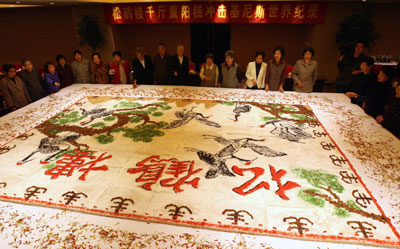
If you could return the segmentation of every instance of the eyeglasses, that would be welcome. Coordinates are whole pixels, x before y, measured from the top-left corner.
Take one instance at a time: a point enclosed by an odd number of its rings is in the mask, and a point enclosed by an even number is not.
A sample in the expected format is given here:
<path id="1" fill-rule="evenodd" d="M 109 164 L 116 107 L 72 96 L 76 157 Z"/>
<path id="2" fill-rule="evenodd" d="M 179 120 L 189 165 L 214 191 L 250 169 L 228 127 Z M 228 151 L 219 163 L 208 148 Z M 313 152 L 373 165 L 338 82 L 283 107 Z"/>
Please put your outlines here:
<path id="1" fill-rule="evenodd" d="M 11 71 L 11 70 L 7 72 L 12 73 L 16 73 L 16 70 Z"/>

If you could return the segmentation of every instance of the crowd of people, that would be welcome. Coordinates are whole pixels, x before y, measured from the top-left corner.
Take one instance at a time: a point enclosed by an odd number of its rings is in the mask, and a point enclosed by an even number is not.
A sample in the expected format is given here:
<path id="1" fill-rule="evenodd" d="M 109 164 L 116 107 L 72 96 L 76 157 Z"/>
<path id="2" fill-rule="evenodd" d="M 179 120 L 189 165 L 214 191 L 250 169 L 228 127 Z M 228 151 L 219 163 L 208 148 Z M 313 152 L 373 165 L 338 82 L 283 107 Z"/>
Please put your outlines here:
<path id="1" fill-rule="evenodd" d="M 343 93 L 350 98 L 352 103 L 358 105 L 369 115 L 374 118 L 386 128 L 399 138 L 400 136 L 400 85 L 397 83 L 400 78 L 400 69 L 398 64 L 397 68 L 388 65 L 381 67 L 377 75 L 373 71 L 374 59 L 366 55 L 364 51 L 366 46 L 365 41 L 357 41 L 355 46 L 348 49 L 342 49 L 339 53 L 339 59 L 337 66 L 339 72 L 336 81 L 336 92 Z"/>
<path id="2" fill-rule="evenodd" d="M 8 64 L 3 66 L 6 75 L 0 84 L 0 88 L 9 107 L 13 109 L 19 108 L 30 102 L 35 101 L 47 95 L 55 92 L 74 83 L 115 84 L 131 84 L 135 87 L 140 84 L 153 85 L 186 85 L 189 80 L 189 59 L 185 54 L 185 48 L 181 45 L 177 46 L 175 55 L 171 55 L 167 52 L 165 43 L 159 43 L 156 55 L 152 58 L 145 54 L 143 48 L 139 47 L 135 50 L 136 58 L 130 63 L 123 59 L 121 51 L 112 52 L 113 62 L 109 64 L 101 58 L 99 53 L 92 53 L 92 62 L 82 57 L 81 51 L 77 50 L 73 52 L 74 60 L 69 66 L 64 55 L 56 55 L 56 65 L 48 61 L 44 66 L 43 76 L 34 68 L 31 60 L 27 59 L 22 60 L 23 71 L 20 77 L 16 76 L 16 69 L 14 65 Z M 225 52 L 225 62 L 218 66 L 214 64 L 214 54 L 206 54 L 205 63 L 201 65 L 199 75 L 202 87 L 214 87 L 237 88 L 242 87 L 250 89 L 264 89 L 268 91 L 282 91 L 287 76 L 286 72 L 285 51 L 284 47 L 276 47 L 273 51 L 271 60 L 264 62 L 265 54 L 262 50 L 255 53 L 255 60 L 248 64 L 246 72 L 242 72 L 241 68 L 235 61 L 235 53 L 231 50 Z M 297 61 L 293 70 L 294 90 L 300 92 L 311 92 L 316 81 L 318 65 L 316 61 L 312 60 L 314 53 L 313 48 L 306 48 L 303 52 L 304 58 Z"/>
<path id="3" fill-rule="evenodd" d="M 113 84 L 133 84 L 133 88 L 140 84 L 153 85 L 186 85 L 189 80 L 189 68 L 190 60 L 185 54 L 184 45 L 177 46 L 175 55 L 168 54 L 165 43 L 159 43 L 156 55 L 152 58 L 144 52 L 143 48 L 139 47 L 135 50 L 136 58 L 130 63 L 124 59 L 120 50 L 112 53 L 113 60 L 111 64 L 104 61 L 99 53 L 93 53 L 91 62 L 83 57 L 81 51 L 77 50 L 73 52 L 74 60 L 69 66 L 65 56 L 60 54 L 56 56 L 56 65 L 51 62 L 46 63 L 42 74 L 34 67 L 32 61 L 28 59 L 22 60 L 23 71 L 18 78 L 15 65 L 10 64 L 2 65 L 5 76 L 0 82 L 0 90 L 9 109 L 13 111 L 57 91 L 74 83 Z M 356 104 L 363 108 L 367 114 L 373 117 L 397 136 L 400 136 L 399 110 L 400 88 L 392 83 L 396 73 L 393 67 L 383 67 L 377 76 L 372 71 L 374 60 L 364 54 L 365 43 L 360 41 L 349 51 L 340 51 L 337 65 L 339 72 L 336 82 L 336 91 L 343 93 L 350 98 L 352 103 Z M 225 62 L 218 66 L 214 62 L 214 54 L 207 54 L 198 74 L 201 80 L 200 86 L 207 87 L 242 88 L 284 92 L 284 86 L 287 76 L 285 56 L 285 49 L 279 45 L 272 52 L 272 59 L 264 62 L 266 54 L 262 51 L 256 52 L 254 61 L 249 62 L 244 73 L 235 59 L 235 53 L 231 50 L 225 51 Z M 318 62 L 313 60 L 314 52 L 313 48 L 309 47 L 303 50 L 303 58 L 297 60 L 293 67 L 292 76 L 294 91 L 307 93 L 312 92 L 318 76 Z"/>

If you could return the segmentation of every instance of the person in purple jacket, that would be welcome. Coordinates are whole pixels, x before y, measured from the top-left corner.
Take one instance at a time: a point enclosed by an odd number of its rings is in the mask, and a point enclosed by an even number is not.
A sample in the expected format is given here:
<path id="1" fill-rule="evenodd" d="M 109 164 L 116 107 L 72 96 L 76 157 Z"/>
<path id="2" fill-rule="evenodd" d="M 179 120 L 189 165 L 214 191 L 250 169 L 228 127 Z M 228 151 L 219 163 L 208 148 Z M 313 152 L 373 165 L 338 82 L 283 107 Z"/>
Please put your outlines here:
<path id="1" fill-rule="evenodd" d="M 45 80 L 47 87 L 48 93 L 50 94 L 58 91 L 60 87 L 61 86 L 59 77 L 57 72 L 56 72 L 54 64 L 50 62 L 48 62 L 44 65 L 45 75 Z"/>

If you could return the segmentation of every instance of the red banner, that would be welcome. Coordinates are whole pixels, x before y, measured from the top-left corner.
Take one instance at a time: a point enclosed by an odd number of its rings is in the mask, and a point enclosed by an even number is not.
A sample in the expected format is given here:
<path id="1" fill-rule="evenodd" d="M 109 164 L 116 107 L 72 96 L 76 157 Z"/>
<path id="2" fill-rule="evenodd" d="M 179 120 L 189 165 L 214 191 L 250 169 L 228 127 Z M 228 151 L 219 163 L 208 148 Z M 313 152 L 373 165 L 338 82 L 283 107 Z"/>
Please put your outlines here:
<path id="1" fill-rule="evenodd" d="M 282 23 L 305 24 L 322 24 L 325 19 L 327 4 L 326 2 L 274 2 L 259 2 L 254 1 L 252 2 L 158 2 L 117 4 L 105 5 L 104 8 L 105 17 L 108 24 L 126 24 L 149 23 Z"/>

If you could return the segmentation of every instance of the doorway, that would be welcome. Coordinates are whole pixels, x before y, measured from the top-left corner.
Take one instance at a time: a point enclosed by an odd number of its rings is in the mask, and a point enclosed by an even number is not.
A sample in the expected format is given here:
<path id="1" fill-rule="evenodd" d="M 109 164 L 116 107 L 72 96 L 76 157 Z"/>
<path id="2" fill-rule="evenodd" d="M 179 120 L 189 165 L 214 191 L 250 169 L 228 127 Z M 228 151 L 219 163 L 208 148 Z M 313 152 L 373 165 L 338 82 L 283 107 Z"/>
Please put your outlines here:
<path id="1" fill-rule="evenodd" d="M 200 65 L 204 63 L 205 61 L 206 54 L 211 53 L 214 55 L 214 63 L 218 66 L 225 61 L 224 55 L 225 51 L 230 50 L 231 34 L 231 23 L 224 24 L 218 23 L 191 23 L 191 59 L 196 65 L 196 71 L 200 71 Z"/>

